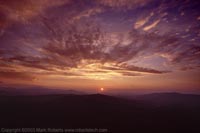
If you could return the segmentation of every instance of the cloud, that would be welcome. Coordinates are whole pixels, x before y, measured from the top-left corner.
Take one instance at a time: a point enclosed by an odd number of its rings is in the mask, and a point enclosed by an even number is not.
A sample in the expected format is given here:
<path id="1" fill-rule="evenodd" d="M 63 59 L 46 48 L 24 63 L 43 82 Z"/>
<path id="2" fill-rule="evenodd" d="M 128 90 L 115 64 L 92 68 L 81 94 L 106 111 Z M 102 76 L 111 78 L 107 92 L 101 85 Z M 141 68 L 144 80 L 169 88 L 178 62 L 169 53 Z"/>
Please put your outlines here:
<path id="1" fill-rule="evenodd" d="M 140 28 L 145 25 L 145 24 L 149 22 L 150 18 L 154 15 L 153 11 L 149 16 L 141 18 L 135 22 L 134 27 L 136 29 Z"/>
<path id="2" fill-rule="evenodd" d="M 96 0 L 97 2 L 98 3 L 103 5 L 106 6 L 114 8 L 124 8 L 128 9 L 133 8 L 137 6 L 142 6 L 150 2 L 152 0 Z"/>
<path id="3" fill-rule="evenodd" d="M 24 0 L 17 1 L 13 0 L 8 0 L 10 1 L 0 1 L 0 12 L 1 16 L 0 21 L 0 28 L 4 27 L 4 28 L 9 25 L 16 22 L 16 21 L 25 22 L 33 17 L 37 16 L 38 14 L 42 14 L 42 12 L 46 9 L 51 7 L 58 6 L 65 4 L 70 3 L 70 0 L 55 0 L 57 1 L 51 0 L 36 0 L 38 1 L 32 0 L 28 0 L 30 1 Z"/>
<path id="4" fill-rule="evenodd" d="M 104 59 L 103 56 L 106 56 L 102 53 L 102 49 L 103 45 L 101 42 L 102 34 L 99 26 L 97 25 L 91 21 L 87 22 L 88 21 L 84 22 L 83 21 L 70 24 L 65 26 L 69 28 L 65 29 L 64 27 L 62 28 L 56 28 L 61 26 L 57 25 L 56 27 L 56 25 L 52 26 L 50 21 L 43 26 L 47 27 L 47 31 L 51 32 L 52 30 L 52 35 L 47 37 L 53 40 L 46 45 L 41 49 L 48 55 L 50 55 L 54 58 L 63 58 L 65 64 L 69 63 L 68 66 L 70 66 L 74 67 L 83 59 L 92 59 L 94 60 L 98 58 L 99 59 Z M 56 33 L 63 33 L 62 35 L 58 34 Z"/>
<path id="5" fill-rule="evenodd" d="M 46 74 L 54 74 L 58 73 L 62 75 L 69 76 L 77 76 L 77 74 L 78 73 L 60 73 L 55 70 L 58 69 L 78 69 L 83 60 L 91 60 L 102 64 L 107 63 L 115 63 L 119 65 L 109 67 L 103 66 L 102 68 L 105 70 L 111 70 L 119 73 L 119 70 L 123 70 L 137 72 L 152 73 L 161 74 L 169 71 L 163 71 L 147 68 L 140 67 L 124 63 L 132 59 L 137 58 L 141 53 L 146 51 L 153 52 L 157 51 L 161 52 L 160 48 L 164 45 L 168 46 L 162 51 L 165 52 L 168 48 L 168 52 L 172 50 L 171 45 L 167 45 L 168 43 L 172 44 L 177 43 L 177 39 L 173 37 L 164 36 L 160 36 L 156 34 L 140 33 L 134 29 L 130 34 L 132 40 L 129 44 L 125 45 L 117 44 L 113 46 L 110 51 L 106 52 L 103 50 L 108 46 L 104 44 L 103 37 L 103 33 L 99 29 L 98 25 L 91 23 L 88 26 L 88 22 L 82 23 L 84 22 L 65 25 L 69 28 L 63 32 L 63 25 L 60 26 L 51 22 L 52 21 L 48 21 L 44 23 L 44 27 L 47 28 L 47 31 L 52 32 L 52 35 L 46 37 L 52 42 L 47 43 L 47 44 L 40 48 L 40 50 L 42 57 L 34 57 L 27 55 L 23 55 L 17 54 L 10 57 L 5 57 L 1 59 L 2 61 L 23 66 L 24 67 L 39 69 L 46 71 Z M 148 41 L 159 42 L 154 48 L 149 47 Z M 56 33 L 63 33 L 65 34 L 58 34 Z M 78 75 L 79 77 L 84 75 Z"/>
<path id="6" fill-rule="evenodd" d="M 149 25 L 144 27 L 143 30 L 146 31 L 147 31 L 157 26 L 157 25 L 160 21 L 161 20 L 156 20 L 156 21 Z"/>
<path id="7" fill-rule="evenodd" d="M 127 72 L 119 72 L 124 76 L 141 76 L 143 75 L 139 73 Z"/>
<path id="8" fill-rule="evenodd" d="M 168 71 L 161 71 L 149 68 L 138 67 L 133 65 L 123 64 L 119 67 L 121 67 L 126 70 L 133 71 L 141 72 L 152 73 L 160 74 L 170 72 Z"/>
<path id="9" fill-rule="evenodd" d="M 147 18 L 140 20 L 139 20 L 135 23 L 134 28 L 137 29 L 141 27 L 146 23 L 148 22 L 149 18 L 147 16 Z"/>
<path id="10" fill-rule="evenodd" d="M 15 79 L 26 80 L 30 81 L 35 80 L 35 77 L 29 74 L 30 73 L 23 72 L 9 71 L 0 71 L 0 77 L 4 79 Z"/>
<path id="11" fill-rule="evenodd" d="M 106 70 L 110 70 L 118 72 L 125 71 L 139 72 L 150 73 L 160 74 L 170 72 L 168 71 L 161 71 L 153 69 L 141 67 L 136 66 L 127 64 L 125 63 L 121 64 L 116 64 L 118 65 L 107 67 L 109 66 L 103 66 L 102 68 Z"/>
<path id="12" fill-rule="evenodd" d="M 80 13 L 80 14 L 72 18 L 72 22 L 75 21 L 80 20 L 82 18 L 86 18 L 99 13 L 103 12 L 103 9 L 99 8 L 91 8 L 93 9 L 89 9 Z"/>

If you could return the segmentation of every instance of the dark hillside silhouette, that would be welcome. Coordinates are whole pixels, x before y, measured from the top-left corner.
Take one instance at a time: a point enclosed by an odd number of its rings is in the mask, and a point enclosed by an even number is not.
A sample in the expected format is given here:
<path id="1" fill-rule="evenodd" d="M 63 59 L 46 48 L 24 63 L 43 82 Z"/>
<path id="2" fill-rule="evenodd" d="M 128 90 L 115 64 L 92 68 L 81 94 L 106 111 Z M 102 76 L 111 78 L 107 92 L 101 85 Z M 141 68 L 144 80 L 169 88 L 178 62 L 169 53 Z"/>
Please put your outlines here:
<path id="1" fill-rule="evenodd" d="M 76 95 L 70 94 L 68 95 L 52 95 L 30 96 L 1 96 L 0 99 L 1 110 L 0 111 L 0 126 L 3 127 L 17 128 L 21 127 L 62 128 L 103 128 L 108 129 L 109 132 L 126 132 L 130 131 L 135 132 L 160 132 L 164 133 L 175 132 L 181 132 L 186 131 L 190 133 L 199 129 L 200 114 L 200 100 L 196 101 L 197 106 L 184 106 L 184 103 L 177 106 L 168 104 L 168 106 L 159 106 L 163 103 L 157 103 L 149 102 L 145 99 L 152 99 L 157 97 L 159 101 L 166 100 L 162 95 L 168 95 L 170 99 L 167 100 L 173 100 L 178 95 L 180 99 L 181 95 L 184 99 L 190 98 L 194 98 L 199 99 L 199 96 L 177 94 L 177 95 L 165 94 L 160 94 L 142 95 L 139 99 L 133 100 L 128 100 L 123 98 L 119 98 L 105 95 L 98 94 L 88 95 Z M 185 105 L 188 105 L 187 100 Z M 141 100 L 142 97 L 145 100 Z M 185 107 L 188 109 L 182 109 Z"/>

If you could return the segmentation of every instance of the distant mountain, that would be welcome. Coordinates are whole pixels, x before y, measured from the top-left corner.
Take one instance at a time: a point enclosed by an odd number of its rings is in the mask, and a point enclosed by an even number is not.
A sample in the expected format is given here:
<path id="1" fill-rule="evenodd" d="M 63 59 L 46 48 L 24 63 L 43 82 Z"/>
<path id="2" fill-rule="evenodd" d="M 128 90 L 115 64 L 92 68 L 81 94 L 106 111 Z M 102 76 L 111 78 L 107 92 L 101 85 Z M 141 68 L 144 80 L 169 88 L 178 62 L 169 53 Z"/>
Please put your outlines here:
<path id="1" fill-rule="evenodd" d="M 188 106 L 200 107 L 200 95 L 188 94 L 184 94 L 171 92 L 169 93 L 154 93 L 150 94 L 142 95 L 137 96 L 135 99 L 143 101 L 150 103 L 154 105 L 161 106 L 175 106 L 190 107 Z"/>
<path id="2" fill-rule="evenodd" d="M 77 90 L 72 90 L 56 89 L 52 89 L 40 87 L 34 87 L 22 88 L 18 88 L 4 87 L 0 87 L 0 95 L 8 95 L 12 96 L 19 95 L 48 95 L 63 94 L 75 94 L 80 95 L 85 94 L 84 92 L 76 91 Z"/>

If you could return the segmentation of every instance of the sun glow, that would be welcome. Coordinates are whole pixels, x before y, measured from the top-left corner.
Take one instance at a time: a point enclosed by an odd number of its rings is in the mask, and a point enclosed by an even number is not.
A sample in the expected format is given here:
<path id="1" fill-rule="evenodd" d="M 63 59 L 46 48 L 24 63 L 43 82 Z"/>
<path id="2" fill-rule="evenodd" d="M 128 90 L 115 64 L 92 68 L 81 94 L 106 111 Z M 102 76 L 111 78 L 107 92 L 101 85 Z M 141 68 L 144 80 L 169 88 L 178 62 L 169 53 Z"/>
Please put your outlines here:
<path id="1" fill-rule="evenodd" d="M 100 88 L 101 91 L 104 91 L 104 88 Z"/>

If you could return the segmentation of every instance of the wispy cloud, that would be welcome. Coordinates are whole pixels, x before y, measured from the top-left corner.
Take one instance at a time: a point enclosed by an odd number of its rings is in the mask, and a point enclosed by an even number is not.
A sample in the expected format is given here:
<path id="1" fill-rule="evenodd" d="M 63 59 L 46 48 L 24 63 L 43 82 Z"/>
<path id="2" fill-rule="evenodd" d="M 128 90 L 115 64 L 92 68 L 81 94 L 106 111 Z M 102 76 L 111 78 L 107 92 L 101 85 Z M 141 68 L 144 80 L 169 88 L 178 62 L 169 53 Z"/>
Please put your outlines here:
<path id="1" fill-rule="evenodd" d="M 0 78 L 12 79 L 16 79 L 25 80 L 31 81 L 36 79 L 34 76 L 28 73 L 23 72 L 9 71 L 2 71 L 1 69 L 0 74 Z"/>
<path id="2" fill-rule="evenodd" d="M 157 25 L 160 21 L 161 20 L 156 20 L 156 21 L 149 25 L 144 27 L 143 30 L 146 31 L 147 31 L 157 26 Z"/>
<path id="3" fill-rule="evenodd" d="M 149 22 L 150 18 L 154 15 L 153 11 L 151 14 L 146 17 L 142 18 L 141 18 L 135 22 L 134 27 L 136 29 L 140 28 L 145 25 L 145 24 Z"/>
<path id="4" fill-rule="evenodd" d="M 0 13 L 3 18 L 1 21 L 1 27 L 4 27 L 9 25 L 17 21 L 24 22 L 25 22 L 32 18 L 33 17 L 35 17 L 40 14 L 46 9 L 51 7 L 58 6 L 65 4 L 70 2 L 70 0 L 56 0 L 58 1 L 50 0 L 36 0 L 38 1 L 31 0 L 27 1 L 27 0 L 14 1 L 11 0 L 7 1 L 0 1 Z"/>
<path id="5" fill-rule="evenodd" d="M 152 0 L 97 0 L 97 2 L 103 5 L 108 6 L 114 8 L 126 8 L 128 9 L 133 8 L 135 7 L 144 5 L 150 2 Z"/>

